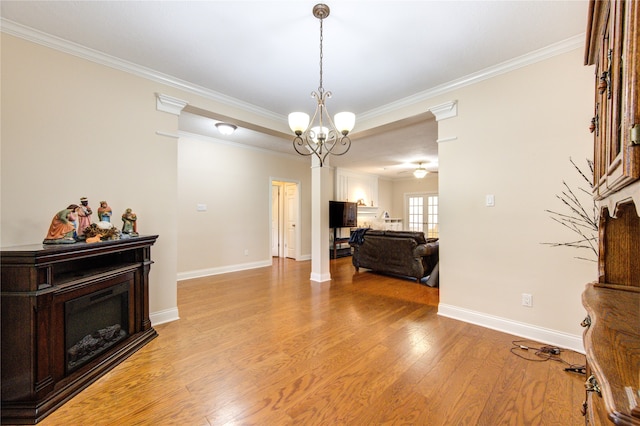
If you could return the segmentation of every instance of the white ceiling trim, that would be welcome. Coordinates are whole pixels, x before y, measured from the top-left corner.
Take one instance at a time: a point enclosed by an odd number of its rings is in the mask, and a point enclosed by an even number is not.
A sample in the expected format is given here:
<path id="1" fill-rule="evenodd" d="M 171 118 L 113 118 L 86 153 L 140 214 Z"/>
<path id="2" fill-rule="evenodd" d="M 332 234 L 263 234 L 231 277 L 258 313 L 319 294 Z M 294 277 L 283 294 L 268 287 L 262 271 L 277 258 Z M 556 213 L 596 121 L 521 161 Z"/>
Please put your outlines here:
<path id="1" fill-rule="evenodd" d="M 424 102 L 429 99 L 479 82 L 550 58 L 579 48 L 584 49 L 585 35 L 584 33 L 565 40 L 496 65 L 435 87 L 363 113 L 358 115 L 359 121 L 364 121 L 386 115 L 400 109 L 420 103 Z"/>
<path id="2" fill-rule="evenodd" d="M 156 93 L 157 100 L 156 105 L 157 110 L 169 113 L 176 115 L 180 115 L 181 111 L 185 108 L 188 103 L 186 101 L 160 93 Z"/>
<path id="3" fill-rule="evenodd" d="M 223 94 L 159 72 L 109 55 L 104 53 L 40 31 L 0 17 L 0 30 L 5 33 L 84 59 L 160 83 L 186 91 L 223 104 L 244 110 L 275 121 L 286 121 L 286 117 L 252 104 L 241 101 Z"/>
<path id="4" fill-rule="evenodd" d="M 0 17 L 0 31 L 41 45 L 67 53 L 93 62 L 126 72 L 207 98 L 228 106 L 238 108 L 274 121 L 286 122 L 285 116 L 223 94 L 156 71 L 103 53 Z M 357 115 L 358 121 L 362 122 L 388 114 L 409 106 L 424 102 L 429 99 L 496 76 L 552 57 L 579 48 L 584 48 L 585 35 L 581 34 L 502 63 L 438 86 Z"/>
<path id="5" fill-rule="evenodd" d="M 291 160 L 302 161 L 306 161 L 307 157 L 301 156 L 292 152 L 291 153 L 258 147 L 246 144 L 217 138 L 184 130 L 178 130 L 177 135 L 178 138 L 184 138 L 198 140 L 231 146 L 241 149 L 258 152 Z"/>
<path id="6" fill-rule="evenodd" d="M 436 121 L 439 121 L 457 116 L 457 100 L 451 101 L 429 108 L 428 111 L 434 114 Z"/>

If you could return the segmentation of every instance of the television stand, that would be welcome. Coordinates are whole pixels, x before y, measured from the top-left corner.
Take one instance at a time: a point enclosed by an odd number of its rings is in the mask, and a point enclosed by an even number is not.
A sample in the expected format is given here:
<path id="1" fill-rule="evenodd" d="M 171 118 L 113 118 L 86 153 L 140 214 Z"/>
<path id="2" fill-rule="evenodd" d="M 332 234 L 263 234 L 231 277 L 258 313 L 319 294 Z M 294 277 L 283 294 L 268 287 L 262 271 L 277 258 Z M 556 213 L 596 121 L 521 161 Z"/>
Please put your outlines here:
<path id="1" fill-rule="evenodd" d="M 349 237 L 338 237 L 338 228 L 333 228 L 334 232 L 333 237 L 332 249 L 330 253 L 330 258 L 335 259 L 339 257 L 345 257 L 351 255 L 351 247 L 341 248 L 340 246 L 344 244 L 348 244 L 350 239 Z"/>

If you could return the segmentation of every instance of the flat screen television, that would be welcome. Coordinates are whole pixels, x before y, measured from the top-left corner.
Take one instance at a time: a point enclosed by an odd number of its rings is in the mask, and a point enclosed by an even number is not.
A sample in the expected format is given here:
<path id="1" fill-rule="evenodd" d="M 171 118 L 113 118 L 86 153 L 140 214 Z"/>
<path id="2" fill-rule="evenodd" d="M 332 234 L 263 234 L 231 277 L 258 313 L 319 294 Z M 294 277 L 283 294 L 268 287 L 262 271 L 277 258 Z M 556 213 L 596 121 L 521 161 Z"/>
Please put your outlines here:
<path id="1" fill-rule="evenodd" d="M 331 201 L 329 203 L 329 227 L 332 228 L 353 227 L 357 227 L 357 203 L 353 202 Z"/>

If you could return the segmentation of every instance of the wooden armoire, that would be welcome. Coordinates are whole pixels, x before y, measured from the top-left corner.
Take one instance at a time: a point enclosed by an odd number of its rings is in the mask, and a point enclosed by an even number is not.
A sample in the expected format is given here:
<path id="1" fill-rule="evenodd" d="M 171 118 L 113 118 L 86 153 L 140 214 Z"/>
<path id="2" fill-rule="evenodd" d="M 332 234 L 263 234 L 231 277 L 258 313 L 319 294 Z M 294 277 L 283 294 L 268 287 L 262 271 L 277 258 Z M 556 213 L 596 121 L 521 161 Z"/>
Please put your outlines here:
<path id="1" fill-rule="evenodd" d="M 640 425 L 640 135 L 639 84 L 640 56 L 639 50 L 640 0 L 591 0 L 587 26 L 585 65 L 595 65 L 595 105 L 591 128 L 594 135 L 594 196 L 600 212 L 599 239 L 598 281 L 587 285 L 582 297 L 586 311 L 584 340 L 587 362 L 586 398 L 583 408 L 587 424 Z"/>

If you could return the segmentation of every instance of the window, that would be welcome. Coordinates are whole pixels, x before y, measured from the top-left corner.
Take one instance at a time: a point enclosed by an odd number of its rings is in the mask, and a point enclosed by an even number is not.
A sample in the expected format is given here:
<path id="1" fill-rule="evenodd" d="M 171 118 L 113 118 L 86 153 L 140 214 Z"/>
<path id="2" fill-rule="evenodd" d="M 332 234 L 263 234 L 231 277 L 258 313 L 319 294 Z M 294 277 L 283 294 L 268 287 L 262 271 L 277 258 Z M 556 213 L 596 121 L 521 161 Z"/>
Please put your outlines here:
<path id="1" fill-rule="evenodd" d="M 406 206 L 408 214 L 408 230 L 413 231 L 420 231 L 424 232 L 427 238 L 438 238 L 438 196 L 425 194 L 412 194 L 406 196 Z"/>
<path id="2" fill-rule="evenodd" d="M 423 231 L 424 215 L 424 197 L 409 197 L 409 205 L 408 209 L 409 213 L 409 231 Z"/>
<path id="3" fill-rule="evenodd" d="M 427 199 L 427 237 L 438 238 L 438 196 L 428 196 Z"/>

